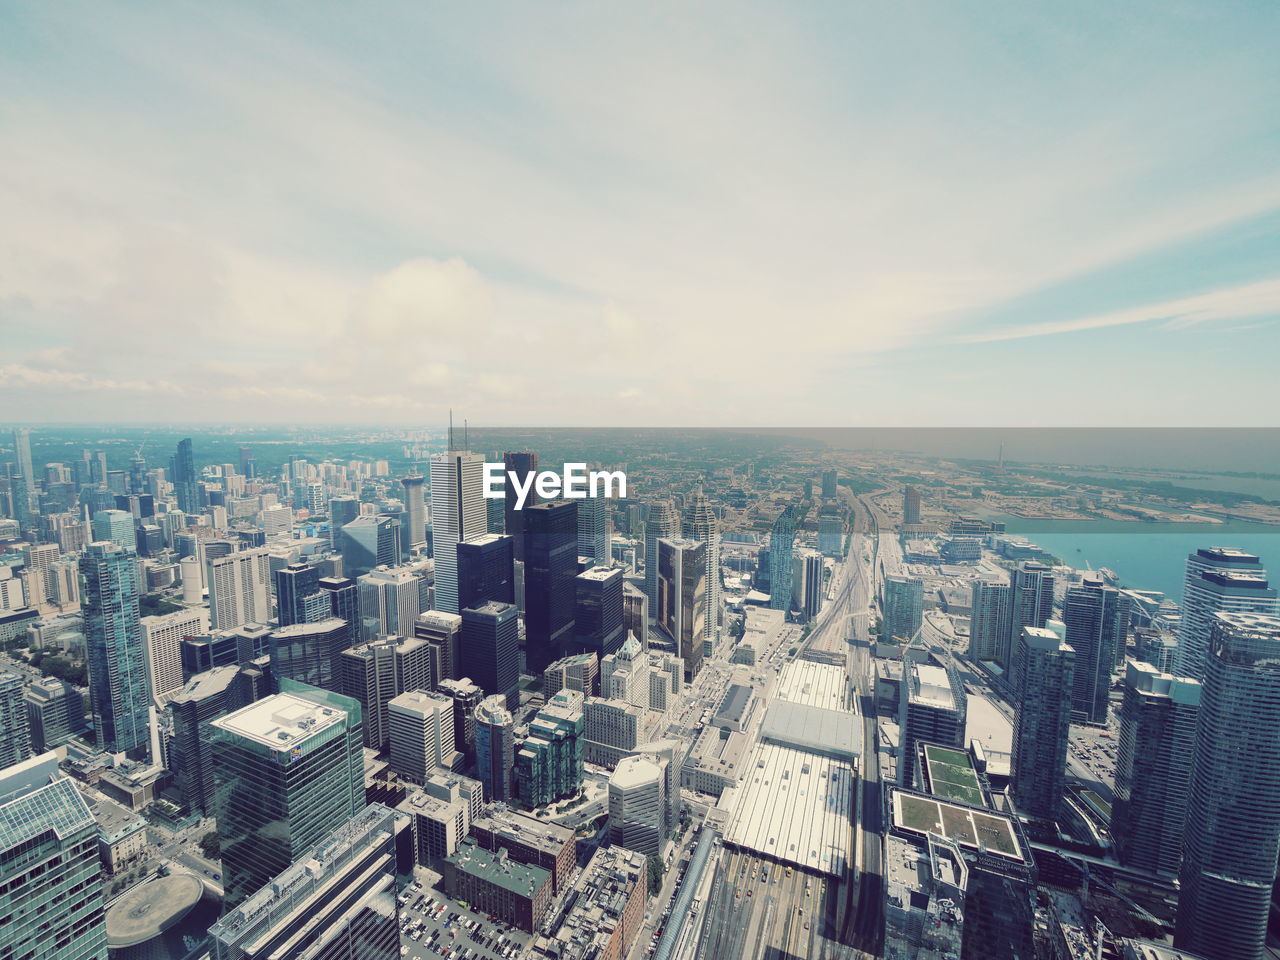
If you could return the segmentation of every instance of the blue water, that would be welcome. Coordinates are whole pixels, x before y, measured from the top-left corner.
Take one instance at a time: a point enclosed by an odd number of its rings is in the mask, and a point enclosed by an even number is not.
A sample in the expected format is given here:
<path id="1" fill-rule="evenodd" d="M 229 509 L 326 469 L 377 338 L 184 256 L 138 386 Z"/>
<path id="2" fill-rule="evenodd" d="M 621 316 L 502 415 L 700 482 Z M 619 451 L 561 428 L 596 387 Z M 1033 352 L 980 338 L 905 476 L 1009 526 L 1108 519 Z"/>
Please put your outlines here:
<path id="1" fill-rule="evenodd" d="M 1273 581 L 1280 580 L 1280 527 L 1231 521 L 1219 524 L 1128 523 L 1028 520 L 1007 518 L 1007 531 L 1024 536 L 1070 565 L 1079 569 L 1108 567 L 1116 572 L 1124 587 L 1161 591 L 1174 600 L 1181 601 L 1186 556 L 1197 548 L 1216 545 L 1238 547 L 1258 554 L 1271 573 Z"/>

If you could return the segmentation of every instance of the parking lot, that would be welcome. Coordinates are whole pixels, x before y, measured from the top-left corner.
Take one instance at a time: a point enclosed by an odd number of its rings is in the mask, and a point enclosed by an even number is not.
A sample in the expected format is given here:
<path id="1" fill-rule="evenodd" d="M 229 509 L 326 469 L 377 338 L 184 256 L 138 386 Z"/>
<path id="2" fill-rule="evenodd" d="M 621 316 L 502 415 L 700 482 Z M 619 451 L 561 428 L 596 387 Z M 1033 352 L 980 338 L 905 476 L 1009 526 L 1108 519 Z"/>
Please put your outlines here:
<path id="1" fill-rule="evenodd" d="M 439 890 L 417 880 L 400 895 L 401 956 L 427 960 L 444 957 L 454 960 L 512 960 L 522 952 L 531 936 L 484 915 L 473 912 L 447 897 Z"/>

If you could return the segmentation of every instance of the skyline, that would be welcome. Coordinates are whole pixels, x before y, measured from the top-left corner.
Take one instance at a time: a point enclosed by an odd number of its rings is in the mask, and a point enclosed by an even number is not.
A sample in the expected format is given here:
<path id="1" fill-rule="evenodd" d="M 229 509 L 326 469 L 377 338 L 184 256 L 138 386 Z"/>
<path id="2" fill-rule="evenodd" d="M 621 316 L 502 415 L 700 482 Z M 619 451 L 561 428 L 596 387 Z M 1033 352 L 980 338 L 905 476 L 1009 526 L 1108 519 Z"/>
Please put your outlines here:
<path id="1" fill-rule="evenodd" d="M 1274 25 L 1260 4 L 1212 12 L 1194 5 L 1075 6 L 1069 11 L 930 5 L 876 12 L 805 7 L 601 13 L 581 6 L 490 13 L 387 8 L 376 21 L 339 7 L 313 8 L 307 19 L 246 7 L 26 6 L 0 13 L 0 80 L 5 83 L 0 292 L 0 397 L 13 421 L 154 422 L 159 407 L 172 420 L 441 423 L 449 406 L 467 409 L 474 422 L 585 425 L 1095 425 L 1267 425 L 1278 413 L 1268 362 L 1280 342 L 1280 180 L 1273 163 L 1278 131 L 1262 91 L 1278 85 Z M 1205 402 L 1211 383 L 1230 383 L 1230 404 Z"/>

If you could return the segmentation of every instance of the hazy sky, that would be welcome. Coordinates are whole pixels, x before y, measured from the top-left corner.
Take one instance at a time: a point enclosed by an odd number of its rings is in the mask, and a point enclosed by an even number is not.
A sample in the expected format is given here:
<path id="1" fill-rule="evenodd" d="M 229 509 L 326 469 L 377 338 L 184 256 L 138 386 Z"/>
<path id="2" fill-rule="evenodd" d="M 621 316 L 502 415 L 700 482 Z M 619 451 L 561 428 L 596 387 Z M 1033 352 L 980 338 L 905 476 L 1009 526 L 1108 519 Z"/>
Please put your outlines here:
<path id="1" fill-rule="evenodd" d="M 32 2 L 0 6 L 0 420 L 383 420 L 442 425 L 448 405 L 475 423 L 649 425 L 1267 425 L 1277 423 L 1280 344 L 1280 23 L 1273 3 L 955 2 L 584 4 Z"/>

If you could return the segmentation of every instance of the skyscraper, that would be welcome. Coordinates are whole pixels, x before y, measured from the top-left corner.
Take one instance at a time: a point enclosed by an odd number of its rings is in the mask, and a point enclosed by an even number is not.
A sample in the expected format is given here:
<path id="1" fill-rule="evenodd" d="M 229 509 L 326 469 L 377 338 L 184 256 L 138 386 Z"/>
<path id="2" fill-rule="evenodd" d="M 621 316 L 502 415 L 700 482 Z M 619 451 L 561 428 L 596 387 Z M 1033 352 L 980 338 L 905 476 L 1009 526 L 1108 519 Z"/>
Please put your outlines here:
<path id="1" fill-rule="evenodd" d="M 462 613 L 458 671 L 460 676 L 469 677 L 489 695 L 503 695 L 509 709 L 515 709 L 519 703 L 519 661 L 518 609 L 513 605 L 490 601 L 478 607 L 465 609 Z"/>
<path id="2" fill-rule="evenodd" d="M 1000 583 L 978 578 L 971 582 L 970 642 L 968 652 L 969 659 L 990 662 L 996 661 L 1005 654 L 1007 647 L 1005 641 L 1010 629 L 1010 616 L 1011 589 L 1009 583 Z"/>
<path id="3" fill-rule="evenodd" d="M 651 755 L 633 755 L 620 760 L 610 777 L 608 786 L 609 836 L 611 843 L 653 857 L 661 856 L 664 840 L 665 781 L 664 758 Z"/>
<path id="4" fill-rule="evenodd" d="M 137 545 L 134 518 L 130 512 L 119 510 L 99 510 L 93 515 L 91 527 L 93 540 L 113 542 L 123 549 L 135 550 Z"/>
<path id="5" fill-rule="evenodd" d="M 923 583 L 919 578 L 897 575 L 889 575 L 884 578 L 884 615 L 881 630 L 881 637 L 905 641 L 912 640 L 921 627 L 923 615 Z"/>
<path id="6" fill-rule="evenodd" d="M 648 507 L 648 513 L 645 525 L 645 591 L 649 598 L 651 617 L 658 607 L 658 553 L 657 540 L 662 539 L 671 539 L 677 537 L 680 531 L 679 519 L 672 501 L 668 499 L 652 501 Z M 641 638 L 643 643 L 647 645 L 647 638 Z"/>
<path id="7" fill-rule="evenodd" d="M 1217 612 L 1274 613 L 1278 611 L 1276 590 L 1269 585 L 1267 575 L 1258 556 L 1239 549 L 1226 547 L 1200 548 L 1187 558 L 1181 619 L 1174 667 L 1176 674 L 1203 680 L 1210 651 L 1210 640 Z"/>
<path id="8" fill-rule="evenodd" d="M 406 530 L 403 537 L 405 550 L 409 551 L 426 545 L 426 522 L 424 493 L 423 489 L 425 478 L 418 475 L 402 477 L 401 482 L 403 488 L 406 513 Z"/>
<path id="9" fill-rule="evenodd" d="M 87 547 L 80 560 L 80 571 L 85 584 L 82 606 L 84 620 L 92 711 L 99 746 L 107 752 L 145 755 L 149 741 L 149 709 L 151 702 L 151 682 L 145 645 L 142 640 L 138 602 L 138 571 L 135 553 L 108 542 L 96 542 Z"/>
<path id="10" fill-rule="evenodd" d="M 514 552 L 513 539 L 509 536 L 491 533 L 457 544 L 458 603 L 460 609 L 477 606 L 487 601 L 510 603 L 515 602 L 514 577 Z"/>
<path id="11" fill-rule="evenodd" d="M 903 525 L 914 525 L 921 523 L 921 496 L 919 490 L 912 486 L 906 486 L 903 490 Z"/>
<path id="12" fill-rule="evenodd" d="M 803 621 L 808 622 L 816 618 L 821 608 L 824 595 L 825 581 L 825 571 L 822 555 L 815 551 L 807 549 L 793 552 L 793 565 L 792 588 L 793 592 L 792 607 L 798 611 Z"/>
<path id="13" fill-rule="evenodd" d="M 658 540 L 658 603 L 655 613 L 655 622 L 675 643 L 676 653 L 684 663 L 686 680 L 692 680 L 701 669 L 706 635 L 706 584 L 705 543 L 676 538 Z"/>
<path id="14" fill-rule="evenodd" d="M 37 753 L 42 753 L 62 744 L 84 729 L 84 705 L 80 692 L 65 681 L 49 677 L 31 684 L 24 691 L 28 724 L 33 747 Z"/>
<path id="15" fill-rule="evenodd" d="M 213 815 L 215 786 L 213 750 L 210 738 L 210 722 L 255 700 L 247 691 L 249 686 L 238 682 L 242 667 L 228 664 L 193 676 L 166 704 L 174 727 L 168 765 L 173 772 L 178 792 L 188 810 L 207 815 Z"/>
<path id="16" fill-rule="evenodd" d="M 581 790 L 583 775 L 584 696 L 580 691 L 562 690 L 554 695 L 529 723 L 528 734 L 518 748 L 514 757 L 516 790 L 522 801 L 533 808 L 576 795 Z"/>
<path id="17" fill-rule="evenodd" d="M 360 514 L 360 502 L 358 498 L 351 496 L 333 497 L 329 503 L 330 539 L 332 546 L 340 550 L 342 546 L 341 530 L 344 526 L 357 518 Z"/>
<path id="18" fill-rule="evenodd" d="M 401 556 L 400 523 L 395 518 L 385 515 L 373 516 L 359 516 L 342 527 L 340 537 L 340 548 L 343 559 L 343 572 L 346 577 L 356 579 L 377 567 L 399 564 Z"/>
<path id="19" fill-rule="evenodd" d="M 529 673 L 539 673 L 562 654 L 564 647 L 573 637 L 576 592 L 574 579 L 577 574 L 576 502 L 567 500 L 555 500 L 525 508 L 525 589 L 526 657 Z"/>
<path id="20" fill-rule="evenodd" d="M 900 688 L 899 717 L 901 744 L 899 763 L 899 784 L 908 789 L 915 789 L 916 745 L 922 741 L 963 750 L 966 745 L 967 700 L 964 686 L 955 672 L 932 664 L 915 664 L 907 660 L 903 662 L 903 680 Z"/>
<path id="21" fill-rule="evenodd" d="M 825 469 L 821 476 L 821 494 L 824 499 L 836 498 L 837 494 L 837 472 L 833 469 Z"/>
<path id="22" fill-rule="evenodd" d="M 707 635 L 712 638 L 719 637 L 721 610 L 720 568 L 720 541 L 719 520 L 712 509 L 704 491 L 703 483 L 700 478 L 682 517 L 681 535 L 685 539 L 703 542 L 706 546 Z"/>
<path id="23" fill-rule="evenodd" d="M 1015 714 L 1011 764 L 1012 796 L 1019 811 L 1033 818 L 1052 821 L 1059 815 L 1065 787 L 1065 775 L 1074 673 L 1074 651 L 1052 631 L 1035 627 L 1023 627 L 1017 656 L 1022 666 Z"/>
<path id="24" fill-rule="evenodd" d="M 389 701 L 387 709 L 390 767 L 406 779 L 417 784 L 425 783 L 434 767 L 454 768 L 456 760 L 455 730 L 453 716 L 454 704 L 451 697 L 422 690 L 413 690 L 402 693 Z"/>
<path id="25" fill-rule="evenodd" d="M 320 570 L 309 563 L 297 562 L 275 571 L 274 577 L 278 624 L 285 626 L 298 623 L 313 622 L 333 615 L 329 597 L 320 590 Z"/>
<path id="26" fill-rule="evenodd" d="M 507 477 L 504 501 L 504 532 L 513 538 L 513 552 L 516 560 L 523 562 L 525 558 L 525 542 L 524 537 L 525 523 L 524 511 L 515 509 L 519 498 L 509 476 L 513 473 L 523 485 L 538 472 L 538 458 L 535 452 L 504 452 L 504 470 Z M 539 502 L 536 492 L 531 485 L 524 506 L 525 510 Z"/>
<path id="27" fill-rule="evenodd" d="M 414 628 L 414 635 L 428 642 L 432 650 L 432 678 L 436 684 L 445 679 L 459 679 L 460 645 L 462 616 L 430 610 L 419 615 Z"/>
<path id="28" fill-rule="evenodd" d="M 604 565 L 611 562 L 610 551 L 610 533 L 611 521 L 609 503 L 605 498 L 589 496 L 577 502 L 577 556 L 590 558 L 591 565 Z"/>
<path id="29" fill-rule="evenodd" d="M 386 749 L 390 735 L 388 705 L 396 696 L 409 691 L 430 689 L 432 680 L 431 649 L 427 642 L 416 637 L 384 636 L 374 641 L 345 650 L 339 658 L 342 693 L 360 702 L 364 721 L 365 746 L 381 751 Z"/>
<path id="30" fill-rule="evenodd" d="M 140 626 L 147 653 L 152 687 L 152 696 L 161 701 L 183 685 L 182 644 L 185 639 L 206 635 L 209 630 L 208 610 L 203 607 L 188 607 L 166 614 L 141 618 Z"/>
<path id="31" fill-rule="evenodd" d="M 792 551 L 795 537 L 796 517 L 793 507 L 789 504 L 776 519 L 772 528 L 770 537 L 769 552 L 770 608 L 789 611 L 792 595 L 791 583 L 792 571 Z"/>
<path id="32" fill-rule="evenodd" d="M 619 568 L 596 566 L 579 573 L 575 580 L 575 600 L 573 652 L 591 651 L 601 656 L 615 652 L 621 646 L 625 636 L 623 625 L 623 571 Z"/>
<path id="33" fill-rule="evenodd" d="M 31 755 L 31 733 L 23 691 L 23 681 L 17 674 L 0 672 L 0 769 L 26 760 Z"/>
<path id="34" fill-rule="evenodd" d="M 1270 904 L 1280 848 L 1280 680 L 1280 616 L 1221 611 L 1213 616 L 1196 734 L 1174 945 L 1213 960 L 1259 960 L 1264 954 Z"/>
<path id="35" fill-rule="evenodd" d="M 176 453 L 172 463 L 171 477 L 179 511 L 188 514 L 199 514 L 204 506 L 203 490 L 194 463 L 192 440 L 187 438 L 178 443 Z"/>
<path id="36" fill-rule="evenodd" d="M 1129 660 L 1126 669 L 1116 765 L 1111 834 L 1122 864 L 1174 876 L 1180 866 L 1195 746 L 1195 730 L 1203 691 L 1198 681 L 1161 673 L 1150 664 Z"/>
<path id="37" fill-rule="evenodd" d="M 271 630 L 267 638 L 271 667 L 275 677 L 335 692 L 342 691 L 341 655 L 352 643 L 351 629 L 344 620 L 333 617 L 311 623 L 299 623 Z"/>
<path id="38" fill-rule="evenodd" d="M 358 578 L 360 615 L 362 619 L 361 632 L 353 631 L 353 642 L 362 639 L 372 639 L 379 634 L 412 636 L 415 622 L 422 611 L 420 581 L 411 571 L 403 568 L 382 569 L 378 568 Z"/>
<path id="39" fill-rule="evenodd" d="M 1102 724 L 1106 721 L 1117 650 L 1125 649 L 1132 602 L 1130 597 L 1113 588 L 1103 584 L 1100 578 L 1086 578 L 1082 586 L 1068 589 L 1065 596 L 1063 618 L 1066 629 L 1066 641 L 1075 652 L 1074 681 L 1072 715 L 1076 722 Z"/>
<path id="40" fill-rule="evenodd" d="M 329 616 L 341 619 L 348 624 L 353 636 L 357 635 L 361 625 L 358 587 L 354 580 L 348 577 L 322 577 L 318 581 L 319 590 L 327 599 L 329 606 Z"/>
<path id="41" fill-rule="evenodd" d="M 446 678 L 438 682 L 437 691 L 449 697 L 453 700 L 454 746 L 463 756 L 465 766 L 470 767 L 475 761 L 475 709 L 485 697 L 483 690 L 469 678 L 453 679 Z"/>
<path id="42" fill-rule="evenodd" d="M 234 907 L 291 865 L 337 823 L 345 822 L 365 808 L 361 711 L 355 700 L 284 680 L 280 692 L 213 721 L 218 829 L 221 840 L 226 905 Z"/>
<path id="43" fill-rule="evenodd" d="M 59 772 L 57 755 L 51 751 L 0 771 L 0 908 L 5 920 L 0 926 L 0 956 L 33 960 L 108 960 L 97 823 L 74 783 Z"/>
<path id="44" fill-rule="evenodd" d="M 506 705 L 506 698 L 500 695 L 486 697 L 476 708 L 475 715 L 477 772 L 484 787 L 484 799 L 488 802 L 507 800 L 513 796 L 514 748 L 514 719 Z"/>
<path id="45" fill-rule="evenodd" d="M 26 480 L 26 509 L 28 513 L 35 509 L 37 501 L 35 494 L 36 483 L 30 443 L 30 431 L 26 428 L 15 428 L 12 433 L 18 471 Z"/>
<path id="46" fill-rule="evenodd" d="M 450 449 L 447 453 L 432 457 L 430 464 L 432 544 L 435 561 L 435 608 L 448 613 L 460 613 L 458 598 L 457 544 L 487 534 L 487 513 L 483 490 L 484 458 L 478 454 Z"/>
<path id="47" fill-rule="evenodd" d="M 257 548 L 221 556 L 210 556 L 206 552 L 205 569 L 205 581 L 209 591 L 210 625 L 215 630 L 230 629 L 248 623 L 266 624 L 272 619 L 270 554 L 267 548 Z"/>
<path id="48" fill-rule="evenodd" d="M 1019 687 L 1019 664 L 1018 655 L 1024 627 L 1042 628 L 1053 613 L 1054 579 L 1051 569 L 1045 564 L 1035 561 L 1023 561 L 1018 567 L 1010 571 L 1010 598 L 1009 631 L 1004 640 L 1000 662 L 1005 668 L 1011 689 L 1016 692 Z"/>

